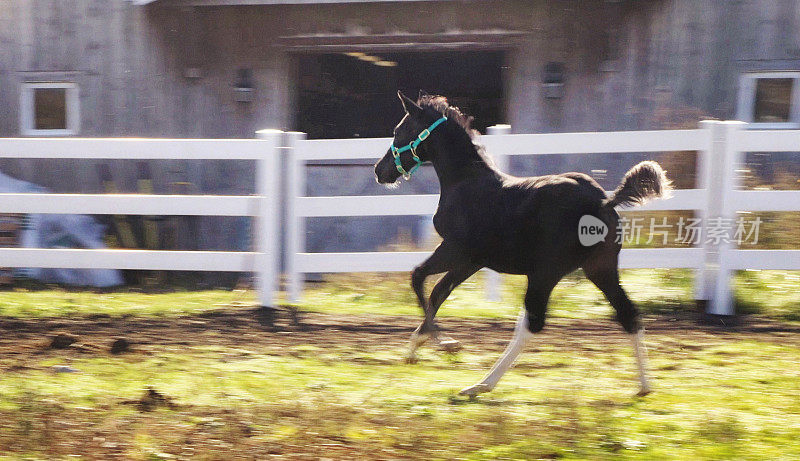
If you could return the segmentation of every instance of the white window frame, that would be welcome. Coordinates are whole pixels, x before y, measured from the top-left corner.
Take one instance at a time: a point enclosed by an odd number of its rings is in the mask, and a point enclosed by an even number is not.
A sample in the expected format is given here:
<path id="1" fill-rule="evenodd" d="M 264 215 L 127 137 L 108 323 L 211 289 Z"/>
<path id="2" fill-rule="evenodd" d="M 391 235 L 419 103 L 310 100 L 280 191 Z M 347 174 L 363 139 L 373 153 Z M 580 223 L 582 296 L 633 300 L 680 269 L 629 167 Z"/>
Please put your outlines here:
<path id="1" fill-rule="evenodd" d="M 748 128 L 759 129 L 795 129 L 800 128 L 800 71 L 774 71 L 772 72 L 751 72 L 745 73 L 740 76 L 740 82 L 738 98 L 737 119 L 749 123 Z M 753 122 L 755 107 L 757 80 L 770 78 L 779 79 L 794 79 L 790 99 L 790 110 L 788 122 Z"/>
<path id="2" fill-rule="evenodd" d="M 23 136 L 68 136 L 77 135 L 80 130 L 79 86 L 73 82 L 22 82 L 20 108 L 20 131 Z M 36 89 L 65 89 L 66 129 L 35 129 L 35 101 L 34 94 Z"/>

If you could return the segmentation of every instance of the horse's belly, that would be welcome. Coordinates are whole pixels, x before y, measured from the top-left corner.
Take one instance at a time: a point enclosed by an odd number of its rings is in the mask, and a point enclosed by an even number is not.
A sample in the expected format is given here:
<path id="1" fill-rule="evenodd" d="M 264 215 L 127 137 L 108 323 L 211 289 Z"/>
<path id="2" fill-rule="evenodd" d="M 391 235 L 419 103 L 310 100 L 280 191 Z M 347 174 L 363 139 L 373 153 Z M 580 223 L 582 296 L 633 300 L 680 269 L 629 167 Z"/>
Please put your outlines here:
<path id="1" fill-rule="evenodd" d="M 528 274 L 534 271 L 537 261 L 535 249 L 530 245 L 526 245 L 515 242 L 504 241 L 497 242 L 493 245 L 481 245 L 475 248 L 475 258 L 477 263 L 483 266 L 498 272 L 513 274 Z"/>
<path id="2" fill-rule="evenodd" d="M 566 242 L 548 243 L 526 238 L 522 239 L 508 238 L 504 240 L 494 242 L 494 244 L 480 245 L 475 246 L 475 257 L 476 263 L 498 272 L 510 274 L 529 274 L 540 271 L 554 270 L 560 272 L 571 271 L 580 266 L 586 255 L 586 248 L 578 248 L 571 244 Z"/>

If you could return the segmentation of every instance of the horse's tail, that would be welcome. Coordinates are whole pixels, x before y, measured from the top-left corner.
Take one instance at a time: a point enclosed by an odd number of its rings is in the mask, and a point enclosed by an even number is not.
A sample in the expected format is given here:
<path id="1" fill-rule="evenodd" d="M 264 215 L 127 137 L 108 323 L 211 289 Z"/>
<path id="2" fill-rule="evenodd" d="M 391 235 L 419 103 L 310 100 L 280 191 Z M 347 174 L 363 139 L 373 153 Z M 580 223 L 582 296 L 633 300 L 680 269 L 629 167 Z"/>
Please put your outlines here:
<path id="1" fill-rule="evenodd" d="M 653 161 L 645 161 L 636 165 L 626 173 L 621 183 L 615 190 L 603 203 L 603 207 L 612 208 L 618 206 L 634 206 L 643 204 L 652 198 L 668 198 L 672 192 L 671 182 L 666 176 L 664 171 L 660 165 Z"/>

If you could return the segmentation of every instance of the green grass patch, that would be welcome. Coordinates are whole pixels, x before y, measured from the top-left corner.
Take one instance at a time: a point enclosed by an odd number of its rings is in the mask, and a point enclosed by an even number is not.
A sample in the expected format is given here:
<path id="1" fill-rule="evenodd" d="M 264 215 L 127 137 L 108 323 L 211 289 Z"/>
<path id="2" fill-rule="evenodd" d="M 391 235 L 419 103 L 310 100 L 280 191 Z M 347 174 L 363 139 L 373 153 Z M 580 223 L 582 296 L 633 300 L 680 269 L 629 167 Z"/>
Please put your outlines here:
<path id="1" fill-rule="evenodd" d="M 118 317 L 127 316 L 152 317 L 167 317 L 179 315 L 192 315 L 211 310 L 234 307 L 244 304 L 250 305 L 255 302 L 254 292 L 247 290 L 237 290 L 233 291 L 221 290 L 187 291 L 177 290 L 164 293 L 146 293 L 132 289 L 123 289 L 102 293 L 87 291 L 52 289 L 35 290 L 18 288 L 10 291 L 0 291 L 0 317 L 37 318 L 81 316 L 93 315 Z"/>
<path id="2" fill-rule="evenodd" d="M 165 317 L 196 314 L 211 310 L 250 307 L 256 304 L 256 294 L 250 290 L 173 291 L 165 293 L 146 293 L 131 288 L 103 293 L 55 289 L 18 289 L 0 292 L 0 316 L 26 318 L 44 318 L 94 315 L 120 317 L 124 316 Z M 410 287 L 408 273 L 389 274 L 355 274 L 331 275 L 322 283 L 308 283 L 298 306 L 301 310 L 337 314 L 380 315 L 421 315 L 416 299 Z M 733 282 L 737 312 L 746 314 L 755 313 L 786 321 L 800 321 L 800 271 L 742 271 L 737 274 Z M 638 269 L 621 271 L 621 282 L 631 298 L 645 313 L 668 313 L 695 309 L 693 294 L 693 274 L 690 270 Z M 522 303 L 526 286 L 526 278 L 522 276 L 503 276 L 501 301 L 487 301 L 485 289 L 485 273 L 478 273 L 455 290 L 438 313 L 441 317 L 515 318 Z M 578 271 L 564 278 L 553 292 L 548 309 L 551 317 L 574 318 L 595 318 L 611 316 L 611 308 L 599 290 Z M 428 290 L 434 282 L 429 281 Z"/>
<path id="3" fill-rule="evenodd" d="M 759 313 L 775 318 L 788 321 L 800 321 L 800 271 L 740 271 L 735 278 L 734 283 L 737 305 L 737 313 Z"/>
<path id="4" fill-rule="evenodd" d="M 415 296 L 411 290 L 407 274 L 360 274 L 329 276 L 324 283 L 308 284 L 298 307 L 308 311 L 345 314 L 421 315 Z M 800 320 L 800 271 L 748 271 L 738 273 L 733 282 L 737 312 L 745 314 L 756 313 L 783 320 L 794 321 Z M 696 309 L 694 298 L 694 276 L 691 270 L 671 269 L 631 269 L 621 271 L 621 282 L 631 298 L 644 313 L 661 314 Z M 527 285 L 525 276 L 504 276 L 501 301 L 487 301 L 485 289 L 485 274 L 479 273 L 469 279 L 452 293 L 439 312 L 440 317 L 514 318 L 518 314 Z M 548 309 L 548 316 L 567 318 L 596 318 L 611 316 L 611 308 L 599 290 L 583 276 L 580 270 L 562 279 L 552 294 Z M 429 281 L 428 290 L 434 284 Z"/>

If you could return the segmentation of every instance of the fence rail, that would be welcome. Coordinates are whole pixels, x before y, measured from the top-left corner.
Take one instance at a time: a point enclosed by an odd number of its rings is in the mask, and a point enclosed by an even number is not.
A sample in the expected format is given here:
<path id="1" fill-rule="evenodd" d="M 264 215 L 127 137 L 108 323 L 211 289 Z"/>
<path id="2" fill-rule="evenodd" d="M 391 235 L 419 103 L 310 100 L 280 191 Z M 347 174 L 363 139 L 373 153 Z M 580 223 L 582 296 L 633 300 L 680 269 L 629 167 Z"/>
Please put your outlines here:
<path id="1" fill-rule="evenodd" d="M 0 193 L 0 213 L 72 214 L 161 215 L 230 216 L 259 216 L 259 198 L 255 196 L 175 195 L 101 194 L 62 194 L 30 193 Z"/>
<path id="2" fill-rule="evenodd" d="M 707 145 L 710 139 L 708 131 L 701 129 L 677 130 L 602 132 L 561 133 L 551 134 L 495 134 L 482 137 L 482 141 L 495 156 L 498 151 L 510 156 L 527 155 L 564 154 L 619 153 L 674 151 L 695 151 L 700 146 Z M 501 126 L 503 130 L 507 126 Z"/>
<path id="3" fill-rule="evenodd" d="M 307 161 L 376 159 L 385 152 L 391 138 L 327 140 L 306 140 L 303 133 L 262 130 L 255 140 L 97 139 L 0 139 L 0 158 L 167 159 L 220 160 L 255 160 L 257 195 L 251 196 L 97 194 L 45 194 L 13 193 L 0 194 L 0 213 L 19 213 L 244 216 L 256 218 L 256 249 L 244 252 L 81 249 L 0 248 L 0 265 L 7 267 L 98 268 L 211 271 L 254 271 L 257 275 L 259 298 L 263 305 L 271 305 L 276 285 L 281 196 L 279 184 L 280 156 L 285 157 L 287 187 L 285 224 L 286 238 L 285 255 L 289 300 L 299 299 L 305 273 L 407 271 L 424 260 L 430 252 L 367 252 L 307 253 L 305 242 L 305 220 L 314 217 L 433 215 L 438 204 L 438 194 L 307 197 L 305 191 Z M 526 155 L 698 151 L 697 184 L 694 189 L 678 190 L 671 199 L 653 201 L 636 210 L 693 210 L 698 218 L 733 217 L 737 211 L 800 211 L 800 191 L 742 191 L 734 170 L 742 163 L 743 151 L 774 152 L 800 151 L 800 131 L 748 131 L 741 122 L 704 121 L 695 130 L 545 134 L 510 134 L 510 126 L 493 126 L 482 140 L 500 167 L 505 169 L 511 156 Z M 688 268 L 696 271 L 696 298 L 710 300 L 709 311 L 718 314 L 733 314 L 730 284 L 732 271 L 743 269 L 800 269 L 800 250 L 751 250 L 734 248 L 732 244 L 703 242 L 695 248 L 623 249 L 619 259 L 621 268 Z M 490 271 L 488 289 L 491 297 L 497 297 L 499 277 Z M 708 231 L 704 219 L 703 236 Z"/>
<path id="4" fill-rule="evenodd" d="M 0 248 L 0 260 L 5 267 L 65 268 L 90 269 L 171 270 L 186 271 L 251 271 L 256 269 L 254 259 L 262 256 L 255 252 L 193 251 L 159 250 L 95 249 L 54 249 L 24 248 Z"/>
<path id="5" fill-rule="evenodd" d="M 35 158 L 40 159 L 51 158 L 62 159 L 66 158 L 83 159 L 115 159 L 138 160 L 150 159 L 185 160 L 264 160 L 271 137 L 279 140 L 281 133 L 273 130 L 261 130 L 259 135 L 261 139 L 165 139 L 143 138 L 4 138 L 0 144 L 0 158 Z"/>

